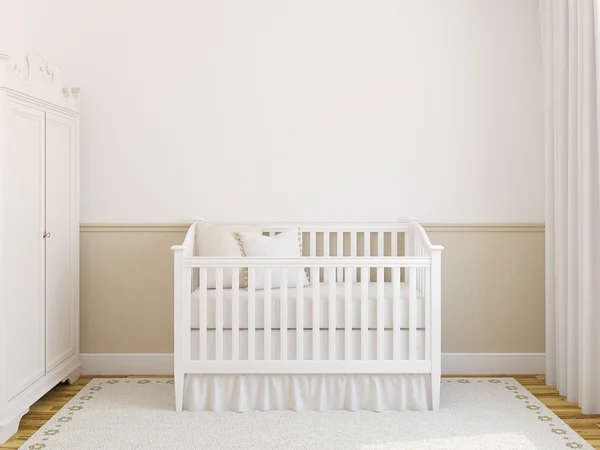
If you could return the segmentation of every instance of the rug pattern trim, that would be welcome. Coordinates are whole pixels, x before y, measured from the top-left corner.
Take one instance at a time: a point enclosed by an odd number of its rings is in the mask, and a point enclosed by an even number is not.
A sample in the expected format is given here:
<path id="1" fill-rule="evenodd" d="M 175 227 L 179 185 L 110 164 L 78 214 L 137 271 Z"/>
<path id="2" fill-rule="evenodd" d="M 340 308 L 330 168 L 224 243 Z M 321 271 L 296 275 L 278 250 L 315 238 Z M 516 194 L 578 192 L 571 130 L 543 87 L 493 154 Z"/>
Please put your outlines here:
<path id="1" fill-rule="evenodd" d="M 51 446 L 54 437 L 74 426 L 73 420 L 107 390 L 113 385 L 120 384 L 127 384 L 134 385 L 141 389 L 156 384 L 174 385 L 174 380 L 169 378 L 96 378 L 91 381 L 30 438 L 20 449 L 31 450 L 43 450 Z M 542 423 L 546 425 L 548 432 L 563 440 L 565 449 L 589 449 L 593 448 L 571 428 L 524 387 L 513 378 L 444 378 L 441 385 L 454 383 L 463 384 L 488 383 L 503 391 L 505 395 L 510 395 L 521 407 L 526 409 Z"/>
<path id="2" fill-rule="evenodd" d="M 585 449 L 584 444 L 581 443 L 582 438 L 561 419 L 544 405 L 531 393 L 513 378 L 499 379 L 492 378 L 488 379 L 463 378 L 457 379 L 443 379 L 441 383 L 457 383 L 466 384 L 487 382 L 493 384 L 500 385 L 504 384 L 505 389 L 514 395 L 514 399 L 520 402 L 522 406 L 536 415 L 538 420 L 548 425 L 550 432 L 558 436 L 563 436 L 566 448 L 575 449 Z"/>

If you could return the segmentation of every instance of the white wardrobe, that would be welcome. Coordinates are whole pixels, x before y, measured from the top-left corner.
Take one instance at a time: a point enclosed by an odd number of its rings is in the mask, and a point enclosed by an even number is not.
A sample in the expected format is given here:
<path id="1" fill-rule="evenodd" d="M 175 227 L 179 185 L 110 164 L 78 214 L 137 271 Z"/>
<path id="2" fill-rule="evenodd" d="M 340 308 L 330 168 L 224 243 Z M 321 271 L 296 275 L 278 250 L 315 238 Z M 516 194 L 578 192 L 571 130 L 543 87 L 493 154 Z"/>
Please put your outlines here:
<path id="1" fill-rule="evenodd" d="M 0 54 L 0 444 L 17 432 L 19 421 L 31 405 L 58 383 L 65 381 L 75 382 L 79 375 L 79 210 L 78 206 L 79 138 L 78 90 L 64 89 L 59 69 L 36 54 L 29 56 L 22 63 Z"/>

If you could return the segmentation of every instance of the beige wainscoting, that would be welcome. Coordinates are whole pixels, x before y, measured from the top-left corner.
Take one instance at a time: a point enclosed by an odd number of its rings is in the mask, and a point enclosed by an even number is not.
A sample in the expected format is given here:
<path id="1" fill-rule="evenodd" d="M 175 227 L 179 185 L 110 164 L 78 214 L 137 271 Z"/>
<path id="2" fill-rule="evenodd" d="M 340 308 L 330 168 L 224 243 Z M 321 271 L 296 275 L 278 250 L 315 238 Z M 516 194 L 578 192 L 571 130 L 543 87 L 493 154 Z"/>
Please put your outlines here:
<path id="1" fill-rule="evenodd" d="M 443 264 L 443 353 L 544 353 L 544 226 L 539 224 L 426 224 L 432 243 L 444 245 Z M 183 224 L 81 224 L 81 352 L 94 354 L 117 353 L 136 353 L 169 354 L 173 350 L 172 257 L 170 246 L 182 242 L 187 225 Z"/>

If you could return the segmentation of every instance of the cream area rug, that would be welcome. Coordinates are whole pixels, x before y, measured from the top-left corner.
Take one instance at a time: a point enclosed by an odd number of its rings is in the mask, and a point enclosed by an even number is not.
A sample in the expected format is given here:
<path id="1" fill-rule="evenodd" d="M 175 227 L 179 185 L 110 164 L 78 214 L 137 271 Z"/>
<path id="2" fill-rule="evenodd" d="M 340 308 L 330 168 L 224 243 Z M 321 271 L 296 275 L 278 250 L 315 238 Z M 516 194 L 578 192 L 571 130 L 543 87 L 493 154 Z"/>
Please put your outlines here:
<path id="1" fill-rule="evenodd" d="M 443 379 L 440 412 L 388 412 L 378 413 L 362 411 L 295 412 L 291 411 L 206 413 L 174 412 L 173 379 L 105 379 L 93 380 L 20 448 L 28 450 L 145 449 L 325 449 L 404 450 L 514 450 L 593 449 L 587 443 L 515 380 L 511 378 L 497 378 Z"/>

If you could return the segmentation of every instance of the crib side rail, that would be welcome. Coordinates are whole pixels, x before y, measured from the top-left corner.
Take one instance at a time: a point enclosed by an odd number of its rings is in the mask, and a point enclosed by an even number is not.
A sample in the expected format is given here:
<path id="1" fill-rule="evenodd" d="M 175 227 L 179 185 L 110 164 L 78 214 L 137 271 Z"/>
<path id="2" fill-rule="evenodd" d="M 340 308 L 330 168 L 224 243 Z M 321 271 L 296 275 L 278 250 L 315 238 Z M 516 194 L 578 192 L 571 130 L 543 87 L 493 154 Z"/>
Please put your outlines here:
<path id="1" fill-rule="evenodd" d="M 256 268 L 275 267 L 317 267 L 321 268 L 342 267 L 349 267 L 358 268 L 362 267 L 375 268 L 387 268 L 430 267 L 432 258 L 426 257 L 323 257 L 322 256 L 310 257 L 277 258 L 271 257 L 197 257 L 189 256 L 183 258 L 184 266 L 190 268 L 248 268 L 252 267 Z"/>
<path id="2" fill-rule="evenodd" d="M 418 309 L 417 302 L 430 301 L 431 297 L 419 296 L 416 288 L 418 269 L 431 271 L 431 258 L 417 257 L 326 258 L 322 257 L 275 258 L 225 258 L 183 257 L 180 264 L 190 283 L 192 271 L 197 271 L 200 282 L 193 338 L 190 329 L 190 296 L 187 283 L 180 288 L 182 318 L 178 321 L 183 329 L 183 365 L 186 372 L 203 373 L 431 373 L 430 324 L 431 304 L 423 304 L 423 309 Z M 247 269 L 247 287 L 240 287 L 240 273 Z M 328 272 L 330 282 L 320 282 L 318 271 Z M 306 285 L 304 275 L 307 268 L 311 280 L 319 280 Z M 383 272 L 387 269 L 391 272 L 391 280 L 386 283 Z M 387 317 L 383 302 L 388 302 L 392 317 Z M 197 349 L 193 357 L 189 352 L 191 340 Z M 401 271 L 405 271 L 407 283 L 401 283 Z M 212 291 L 207 285 L 209 272 L 213 285 Z M 420 321 L 418 314 L 427 315 L 423 326 Z M 230 291 L 226 300 L 224 293 L 225 283 Z M 372 269 L 376 275 L 373 280 L 367 275 Z M 245 305 L 239 300 L 243 294 L 247 297 Z M 360 293 L 360 301 L 355 303 L 356 293 Z M 210 308 L 209 295 L 214 297 Z M 338 271 L 344 275 L 336 279 Z"/>

